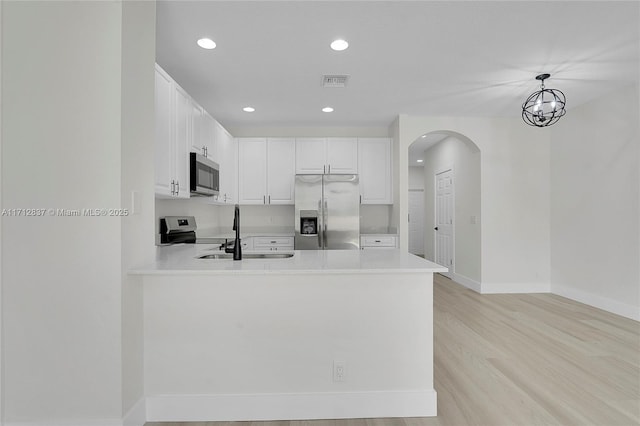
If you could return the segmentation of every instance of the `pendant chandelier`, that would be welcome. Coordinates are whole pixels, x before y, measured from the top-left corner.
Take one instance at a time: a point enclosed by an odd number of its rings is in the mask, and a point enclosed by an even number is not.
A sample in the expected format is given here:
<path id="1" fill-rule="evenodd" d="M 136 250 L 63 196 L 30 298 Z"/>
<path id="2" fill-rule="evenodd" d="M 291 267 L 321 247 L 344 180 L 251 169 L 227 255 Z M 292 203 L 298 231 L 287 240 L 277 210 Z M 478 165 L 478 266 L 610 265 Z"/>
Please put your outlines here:
<path id="1" fill-rule="evenodd" d="M 551 76 L 546 73 L 534 77 L 541 82 L 541 89 L 535 92 L 529 96 L 522 106 L 522 119 L 529 125 L 539 127 L 545 127 L 556 123 L 566 112 L 565 108 L 566 100 L 565 96 L 562 91 L 555 89 L 546 89 L 543 81 Z"/>

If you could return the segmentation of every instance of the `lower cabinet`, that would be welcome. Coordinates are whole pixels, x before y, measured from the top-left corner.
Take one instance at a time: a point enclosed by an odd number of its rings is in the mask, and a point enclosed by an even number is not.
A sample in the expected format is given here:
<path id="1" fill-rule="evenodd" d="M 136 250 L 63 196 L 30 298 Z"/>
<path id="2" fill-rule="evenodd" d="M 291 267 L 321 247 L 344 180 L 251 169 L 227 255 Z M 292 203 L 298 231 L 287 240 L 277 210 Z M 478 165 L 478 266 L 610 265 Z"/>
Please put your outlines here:
<path id="1" fill-rule="evenodd" d="M 253 250 L 253 237 L 245 237 L 241 239 L 241 247 L 243 252 L 245 251 L 249 251 Z"/>
<path id="2" fill-rule="evenodd" d="M 360 244 L 361 249 L 382 249 L 397 248 L 397 235 L 381 234 L 371 234 L 367 235 L 361 235 Z"/>
<path id="3" fill-rule="evenodd" d="M 253 237 L 253 250 L 260 251 L 290 251 L 294 250 L 294 237 L 287 236 L 285 237 L 274 237 L 265 236 L 261 237 Z"/>

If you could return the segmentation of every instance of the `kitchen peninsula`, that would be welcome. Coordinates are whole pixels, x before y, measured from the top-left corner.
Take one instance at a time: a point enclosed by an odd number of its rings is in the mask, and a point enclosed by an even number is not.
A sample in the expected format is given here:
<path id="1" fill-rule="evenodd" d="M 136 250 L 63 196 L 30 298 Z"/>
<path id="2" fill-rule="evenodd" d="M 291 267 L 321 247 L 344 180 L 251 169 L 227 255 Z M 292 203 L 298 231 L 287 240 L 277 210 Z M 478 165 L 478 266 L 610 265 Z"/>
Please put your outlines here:
<path id="1" fill-rule="evenodd" d="M 199 259 L 204 255 L 220 252 L 214 245 L 183 244 L 159 248 L 156 262 L 130 273 L 140 276 L 144 292 L 144 361 L 147 421 L 201 421 L 436 416 L 436 393 L 433 386 L 433 274 L 447 269 L 400 250 L 296 250 L 290 258 L 266 259 Z"/>

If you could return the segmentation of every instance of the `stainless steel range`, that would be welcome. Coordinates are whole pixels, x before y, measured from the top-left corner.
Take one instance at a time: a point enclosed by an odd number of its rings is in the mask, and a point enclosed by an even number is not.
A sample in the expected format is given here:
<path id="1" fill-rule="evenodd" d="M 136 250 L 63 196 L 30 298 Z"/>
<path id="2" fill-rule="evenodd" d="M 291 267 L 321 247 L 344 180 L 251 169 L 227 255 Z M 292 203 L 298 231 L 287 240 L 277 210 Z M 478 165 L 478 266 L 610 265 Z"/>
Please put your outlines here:
<path id="1" fill-rule="evenodd" d="M 225 243 L 225 238 L 197 238 L 196 233 L 197 227 L 195 217 L 191 216 L 168 216 L 160 218 L 160 244 L 200 243 L 201 244 L 221 244 Z"/>

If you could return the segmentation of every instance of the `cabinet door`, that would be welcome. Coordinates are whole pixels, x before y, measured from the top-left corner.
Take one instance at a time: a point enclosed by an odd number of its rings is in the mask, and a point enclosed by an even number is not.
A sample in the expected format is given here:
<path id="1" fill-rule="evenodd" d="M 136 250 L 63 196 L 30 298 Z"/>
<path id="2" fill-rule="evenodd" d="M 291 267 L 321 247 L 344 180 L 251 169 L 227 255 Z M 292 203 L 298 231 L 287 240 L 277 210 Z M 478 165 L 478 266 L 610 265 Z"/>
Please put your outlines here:
<path id="1" fill-rule="evenodd" d="M 296 138 L 295 143 L 295 170 L 297 174 L 321 174 L 325 173 L 326 165 L 326 138 Z"/>
<path id="2" fill-rule="evenodd" d="M 239 176 L 239 204 L 266 204 L 267 164 L 267 143 L 266 138 L 238 138 Z"/>
<path id="3" fill-rule="evenodd" d="M 392 189 L 392 185 L 391 140 L 388 138 L 358 138 L 358 157 L 359 167 L 360 189 L 362 204 L 393 204 Z"/>
<path id="4" fill-rule="evenodd" d="M 219 201 L 229 204 L 235 204 L 237 197 L 237 144 L 234 138 L 217 122 L 215 122 L 214 140 L 216 141 L 216 153 L 218 160 L 213 160 L 219 162 L 220 168 L 220 193 L 218 197 Z"/>
<path id="5" fill-rule="evenodd" d="M 173 141 L 173 174 L 176 184 L 176 196 L 180 198 L 189 198 L 189 179 L 188 158 L 189 148 L 192 142 L 192 105 L 189 95 L 179 86 L 175 84 L 175 118 L 175 137 Z"/>
<path id="6" fill-rule="evenodd" d="M 191 134 L 190 139 L 191 143 L 189 148 L 191 152 L 195 152 L 201 155 L 205 156 L 204 141 L 204 137 L 203 109 L 190 97 L 189 102 L 191 109 Z"/>
<path id="7" fill-rule="evenodd" d="M 334 174 L 358 174 L 358 138 L 327 138 L 327 173 Z"/>
<path id="8" fill-rule="evenodd" d="M 207 111 L 203 109 L 202 113 L 200 129 L 200 143 L 204 151 L 204 155 L 216 162 L 220 163 L 220 159 L 215 137 L 215 130 L 216 122 Z"/>
<path id="9" fill-rule="evenodd" d="M 173 188 L 171 182 L 173 178 L 172 173 L 173 166 L 172 139 L 173 125 L 172 116 L 172 105 L 173 93 L 172 80 L 163 70 L 156 66 L 155 77 L 155 191 L 156 195 L 171 197 Z"/>
<path id="10" fill-rule="evenodd" d="M 293 195 L 294 191 L 295 171 L 295 138 L 269 138 L 267 141 L 267 202 L 270 204 L 294 204 L 294 200 Z"/>

